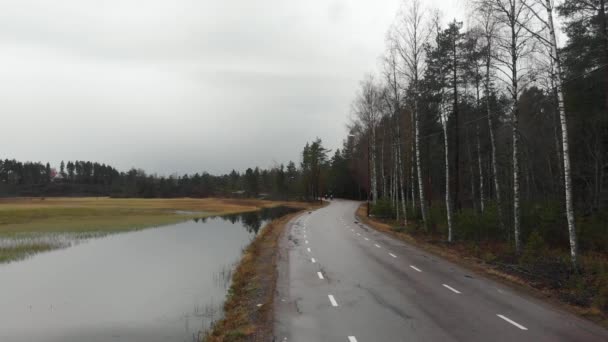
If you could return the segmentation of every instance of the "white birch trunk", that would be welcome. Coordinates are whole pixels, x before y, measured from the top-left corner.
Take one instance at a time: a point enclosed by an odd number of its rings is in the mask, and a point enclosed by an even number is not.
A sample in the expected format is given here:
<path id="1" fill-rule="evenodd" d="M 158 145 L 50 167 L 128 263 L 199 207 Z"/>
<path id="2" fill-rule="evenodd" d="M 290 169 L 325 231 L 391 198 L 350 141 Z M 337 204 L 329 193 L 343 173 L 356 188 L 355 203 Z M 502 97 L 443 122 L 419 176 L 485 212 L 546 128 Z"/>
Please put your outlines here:
<path id="1" fill-rule="evenodd" d="M 412 113 L 412 133 L 412 141 L 410 154 L 411 156 L 410 184 L 410 193 L 412 204 L 412 211 L 415 215 L 416 209 L 416 205 L 415 184 L 416 184 L 415 179 L 415 167 L 416 163 L 415 158 L 415 152 L 416 140 L 415 136 L 416 134 L 414 114 Z"/>
<path id="2" fill-rule="evenodd" d="M 572 196 L 571 173 L 570 164 L 567 120 L 564 103 L 562 74 L 561 71 L 561 62 L 559 58 L 552 11 L 553 10 L 551 0 L 546 0 L 546 7 L 548 15 L 548 21 L 552 52 L 555 62 L 556 72 L 552 74 L 554 80 L 557 87 L 557 97 L 560 120 L 562 135 L 562 141 L 564 176 L 565 202 L 568 227 L 571 257 L 571 261 L 574 267 L 577 268 L 577 246 L 576 231 Z"/>
<path id="3" fill-rule="evenodd" d="M 372 203 L 375 205 L 377 201 L 378 194 L 377 181 L 376 158 L 376 152 L 375 154 L 376 148 L 375 143 L 376 139 L 375 132 L 375 127 L 372 126 L 370 129 L 370 171 L 371 181 Z"/>
<path id="4" fill-rule="evenodd" d="M 406 209 L 407 207 L 407 199 L 405 194 L 404 173 L 403 163 L 402 161 L 401 144 L 399 143 L 397 145 L 397 158 L 399 181 L 399 186 L 398 186 L 402 201 L 401 202 L 403 213 L 404 225 L 407 226 L 407 213 Z M 397 137 L 399 142 L 400 134 L 400 130 L 398 125 L 397 130 Z"/>
<path id="5" fill-rule="evenodd" d="M 452 219 L 451 203 L 450 194 L 450 189 L 449 154 L 449 145 L 447 125 L 448 125 L 447 118 L 442 119 L 444 137 L 445 163 L 446 190 L 445 193 L 446 209 L 448 229 L 448 242 L 453 242 Z M 442 115 L 446 115 L 443 112 Z"/>
<path id="6" fill-rule="evenodd" d="M 479 183 L 480 205 L 480 210 L 483 215 L 485 208 L 484 180 L 482 163 L 481 150 L 481 146 L 479 134 L 479 125 L 476 125 L 476 137 L 478 161 L 479 177 Z"/>
<path id="7" fill-rule="evenodd" d="M 414 104 L 415 138 L 416 162 L 418 181 L 419 199 L 421 212 L 422 216 L 424 229 L 428 231 L 427 222 L 427 217 L 424 190 L 421 168 L 420 155 L 420 149 L 419 145 L 420 139 L 419 127 L 418 106 L 418 99 L 414 98 Z M 415 97 L 417 96 L 417 90 L 416 92 Z"/>
<path id="8" fill-rule="evenodd" d="M 513 174 L 513 223 L 514 235 L 515 251 L 519 254 L 521 250 L 520 241 L 520 198 L 519 175 L 519 166 L 518 133 L 518 115 L 516 107 L 518 102 L 516 100 L 513 105 L 514 109 L 512 111 L 512 130 L 513 148 L 512 152 Z M 513 81 L 514 90 L 517 89 L 517 81 Z"/>

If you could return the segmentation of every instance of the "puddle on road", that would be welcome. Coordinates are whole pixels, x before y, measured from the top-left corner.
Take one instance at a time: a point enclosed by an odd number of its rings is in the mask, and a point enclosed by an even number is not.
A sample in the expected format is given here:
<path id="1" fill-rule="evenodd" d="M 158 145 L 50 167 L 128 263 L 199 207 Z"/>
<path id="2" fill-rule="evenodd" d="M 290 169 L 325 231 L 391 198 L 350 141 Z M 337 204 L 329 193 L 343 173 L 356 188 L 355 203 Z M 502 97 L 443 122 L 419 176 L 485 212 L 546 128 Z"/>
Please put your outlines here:
<path id="1" fill-rule="evenodd" d="M 268 220 L 281 216 L 293 210 L 288 208 L 274 208 L 246 214 L 195 220 L 173 225 L 94 238 L 67 248 L 39 254 L 22 261 L 0 265 L 0 323 L 0 341 L 102 342 L 111 341 L 149 342 L 162 341 L 192 341 L 214 321 L 222 316 L 221 310 L 230 282 L 233 266 L 239 259 L 243 249 Z"/>

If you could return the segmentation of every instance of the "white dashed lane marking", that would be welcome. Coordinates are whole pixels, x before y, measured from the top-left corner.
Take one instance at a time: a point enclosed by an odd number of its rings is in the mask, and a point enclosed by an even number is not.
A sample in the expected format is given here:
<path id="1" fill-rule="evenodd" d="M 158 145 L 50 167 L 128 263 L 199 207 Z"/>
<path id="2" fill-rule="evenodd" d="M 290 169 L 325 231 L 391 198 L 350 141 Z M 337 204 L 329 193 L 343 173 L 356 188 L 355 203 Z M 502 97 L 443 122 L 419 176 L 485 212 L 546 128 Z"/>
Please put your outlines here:
<path id="1" fill-rule="evenodd" d="M 323 280 L 324 278 L 323 274 L 321 272 L 317 272 L 317 274 L 319 278 L 319 279 Z"/>
<path id="2" fill-rule="evenodd" d="M 381 246 L 377 244 L 374 245 L 378 248 L 381 248 Z"/>
<path id="3" fill-rule="evenodd" d="M 308 250 L 306 251 L 311 252 L 311 249 L 309 248 L 306 249 Z"/>
<path id="4" fill-rule="evenodd" d="M 416 267 L 412 265 L 410 265 L 410 267 L 418 272 L 423 272 L 421 270 Z"/>
<path id="5" fill-rule="evenodd" d="M 390 256 L 394 258 L 397 258 L 397 256 L 391 253 L 389 253 Z"/>
<path id="6" fill-rule="evenodd" d="M 316 262 L 315 258 L 311 258 L 311 262 L 313 263 L 317 263 Z"/>
<path id="7" fill-rule="evenodd" d="M 462 293 L 461 292 L 445 284 L 443 284 L 443 286 L 455 293 L 458 294 Z"/>
<path id="8" fill-rule="evenodd" d="M 515 326 L 522 330 L 528 330 L 526 327 L 510 319 L 503 315 L 499 314 L 497 314 L 497 316 Z"/>
<path id="9" fill-rule="evenodd" d="M 351 342 L 357 342 L 357 339 L 353 336 L 348 336 L 348 341 Z"/>
<path id="10" fill-rule="evenodd" d="M 328 297 L 330 301 L 332 306 L 337 307 L 338 305 L 338 304 L 333 295 L 329 294 Z"/>

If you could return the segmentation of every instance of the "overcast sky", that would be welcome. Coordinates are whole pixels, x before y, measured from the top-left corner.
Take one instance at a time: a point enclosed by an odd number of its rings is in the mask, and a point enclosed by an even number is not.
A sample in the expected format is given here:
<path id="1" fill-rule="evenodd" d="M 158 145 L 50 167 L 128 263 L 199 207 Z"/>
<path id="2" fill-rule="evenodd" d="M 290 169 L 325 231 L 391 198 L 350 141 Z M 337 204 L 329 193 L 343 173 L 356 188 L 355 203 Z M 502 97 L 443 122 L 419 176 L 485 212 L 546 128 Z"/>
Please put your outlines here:
<path id="1" fill-rule="evenodd" d="M 0 158 L 50 162 L 57 167 L 60 160 L 90 160 L 108 163 L 122 170 L 136 167 L 161 174 L 202 172 L 222 173 L 251 166 L 267 167 L 292 160 L 298 162 L 302 145 L 318 136 L 332 149 L 339 147 L 346 133 L 345 126 L 349 116 L 350 104 L 365 73 L 377 70 L 386 32 L 394 19 L 400 0 L 318 0 L 296 1 L 274 0 L 108 0 L 102 1 L 80 0 L 9 0 L 0 2 L 0 111 L 2 132 L 0 136 Z M 436 1 L 450 17 L 465 11 L 457 9 L 458 0 Z"/>

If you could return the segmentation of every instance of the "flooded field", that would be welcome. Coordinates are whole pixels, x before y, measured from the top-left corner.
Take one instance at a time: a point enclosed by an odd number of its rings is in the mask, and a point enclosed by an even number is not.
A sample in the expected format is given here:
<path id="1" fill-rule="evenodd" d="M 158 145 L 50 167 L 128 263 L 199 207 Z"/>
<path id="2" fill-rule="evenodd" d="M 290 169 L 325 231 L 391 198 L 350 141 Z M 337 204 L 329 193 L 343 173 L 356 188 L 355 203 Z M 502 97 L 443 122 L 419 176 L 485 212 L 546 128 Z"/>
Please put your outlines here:
<path id="1" fill-rule="evenodd" d="M 282 216 L 293 210 L 281 207 L 245 214 L 195 220 L 163 227 L 97 237 L 74 237 L 67 235 L 31 238 L 59 244 L 64 248 L 39 254 L 22 261 L 0 265 L 0 282 L 2 286 L 0 293 L 0 341 L 196 341 L 199 333 L 207 329 L 212 322 L 221 316 L 221 309 L 228 287 L 233 265 L 239 260 L 242 250 L 268 220 Z"/>

